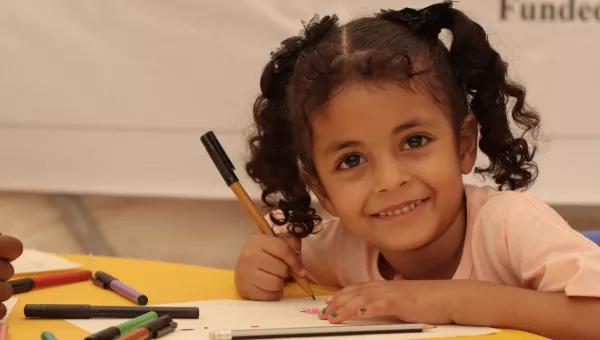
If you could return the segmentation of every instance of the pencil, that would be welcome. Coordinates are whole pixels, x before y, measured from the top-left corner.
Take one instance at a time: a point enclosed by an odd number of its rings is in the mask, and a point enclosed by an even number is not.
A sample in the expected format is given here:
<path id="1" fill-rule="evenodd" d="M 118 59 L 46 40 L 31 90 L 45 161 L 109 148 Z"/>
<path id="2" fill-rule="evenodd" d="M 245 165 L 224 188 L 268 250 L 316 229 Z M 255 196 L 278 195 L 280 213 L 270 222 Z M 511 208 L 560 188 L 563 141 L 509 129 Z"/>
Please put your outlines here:
<path id="1" fill-rule="evenodd" d="M 263 329 L 231 330 L 223 330 L 211 331 L 209 334 L 209 340 L 236 340 L 286 338 L 317 337 L 322 336 L 343 336 L 358 335 L 381 334 L 408 333 L 417 333 L 426 331 L 436 327 L 423 324 L 390 324 L 388 325 L 360 325 L 338 326 L 315 327 L 293 328 Z"/>
<path id="2" fill-rule="evenodd" d="M 235 168 L 212 131 L 209 131 L 200 138 L 207 151 L 226 183 L 233 192 L 244 209 L 251 219 L 261 232 L 271 236 L 277 237 L 258 208 L 241 185 L 237 177 L 234 172 Z M 303 290 L 315 300 L 314 294 L 307 280 L 299 276 L 292 272 L 291 274 L 293 278 Z"/>

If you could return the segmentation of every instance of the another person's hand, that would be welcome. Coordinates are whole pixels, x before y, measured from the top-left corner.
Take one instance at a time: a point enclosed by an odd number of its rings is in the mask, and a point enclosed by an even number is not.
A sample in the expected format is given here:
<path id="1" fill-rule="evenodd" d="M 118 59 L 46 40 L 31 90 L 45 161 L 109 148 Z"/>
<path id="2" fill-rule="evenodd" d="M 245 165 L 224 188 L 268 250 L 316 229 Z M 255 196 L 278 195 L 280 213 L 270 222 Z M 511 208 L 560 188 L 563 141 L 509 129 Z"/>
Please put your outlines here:
<path id="1" fill-rule="evenodd" d="M 238 260 L 235 270 L 235 283 L 239 294 L 245 299 L 266 301 L 282 299 L 285 280 L 290 277 L 290 268 L 299 276 L 304 277 L 306 273 L 299 258 L 301 243 L 299 239 L 284 235 L 275 237 L 259 233 L 251 237 L 245 246 Z"/>
<path id="2" fill-rule="evenodd" d="M 13 237 L 0 234 L 0 301 L 3 302 L 11 298 L 13 292 L 11 287 L 7 282 L 14 274 L 14 269 L 10 262 L 11 262 L 18 258 L 23 253 L 23 245 L 21 241 Z M 2 303 L 0 303 L 0 318 L 5 316 L 7 312 L 6 306 Z"/>

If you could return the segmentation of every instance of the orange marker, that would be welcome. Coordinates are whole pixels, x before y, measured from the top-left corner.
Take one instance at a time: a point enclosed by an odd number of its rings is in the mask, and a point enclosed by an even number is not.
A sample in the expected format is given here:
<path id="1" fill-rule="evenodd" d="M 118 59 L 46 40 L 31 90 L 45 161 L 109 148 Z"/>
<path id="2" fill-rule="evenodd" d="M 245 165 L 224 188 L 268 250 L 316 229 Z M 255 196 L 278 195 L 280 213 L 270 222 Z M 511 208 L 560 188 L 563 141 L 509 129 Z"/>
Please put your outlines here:
<path id="1" fill-rule="evenodd" d="M 119 340 L 139 340 L 156 339 L 174 331 L 176 329 L 177 325 L 168 314 L 142 325 L 137 329 L 116 339 Z"/>

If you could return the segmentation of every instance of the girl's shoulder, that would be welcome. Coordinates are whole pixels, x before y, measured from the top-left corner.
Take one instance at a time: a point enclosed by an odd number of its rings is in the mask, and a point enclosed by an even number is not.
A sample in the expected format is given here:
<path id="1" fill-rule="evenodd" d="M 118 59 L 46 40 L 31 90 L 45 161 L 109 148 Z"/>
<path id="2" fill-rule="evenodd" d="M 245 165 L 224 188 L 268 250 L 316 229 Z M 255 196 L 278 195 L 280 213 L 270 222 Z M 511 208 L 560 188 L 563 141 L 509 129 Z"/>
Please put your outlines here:
<path id="1" fill-rule="evenodd" d="M 475 187 L 471 186 L 466 188 L 467 202 L 467 240 L 465 244 L 472 259 L 473 269 L 473 277 L 483 280 L 544 291 L 563 292 L 569 296 L 591 296 L 600 297 L 600 289 L 597 284 L 600 279 L 600 248 L 576 230 L 572 229 L 564 219 L 548 205 L 534 195 L 518 192 L 501 192 L 489 187 Z"/>
<path id="2" fill-rule="evenodd" d="M 546 203 L 538 197 L 530 193 L 511 191 L 499 191 L 492 187 L 488 186 L 465 185 L 465 191 L 467 203 L 468 218 L 468 223 L 483 222 L 487 225 L 505 225 L 510 222 L 514 222 L 514 217 L 523 222 L 539 222 L 570 228 L 565 220 L 552 208 Z"/>
<path id="3" fill-rule="evenodd" d="M 555 210 L 535 195 L 527 193 L 511 191 L 498 191 L 491 187 L 466 186 L 465 190 L 467 199 L 467 228 L 469 236 L 473 241 L 471 246 L 475 247 L 479 246 L 489 249 L 495 247 L 506 251 L 512 249 L 513 255 L 517 253 L 516 248 L 524 249 L 545 243 L 549 245 L 565 242 L 580 246 L 584 249 L 597 248 L 596 245 L 570 226 Z"/>

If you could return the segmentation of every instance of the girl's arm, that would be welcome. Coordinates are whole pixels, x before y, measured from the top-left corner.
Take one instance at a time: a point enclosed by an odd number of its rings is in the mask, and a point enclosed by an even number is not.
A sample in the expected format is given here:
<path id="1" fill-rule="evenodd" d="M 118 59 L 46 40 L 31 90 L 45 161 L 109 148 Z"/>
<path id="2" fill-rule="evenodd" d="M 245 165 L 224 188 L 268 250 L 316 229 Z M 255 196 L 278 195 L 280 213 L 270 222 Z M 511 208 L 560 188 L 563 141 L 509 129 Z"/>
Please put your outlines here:
<path id="1" fill-rule="evenodd" d="M 553 339 L 600 339 L 600 298 L 569 297 L 562 293 L 551 293 L 479 282 L 463 283 L 456 286 L 455 294 L 449 296 L 448 305 L 448 312 L 452 320 L 458 324 L 516 329 L 532 332 Z"/>

